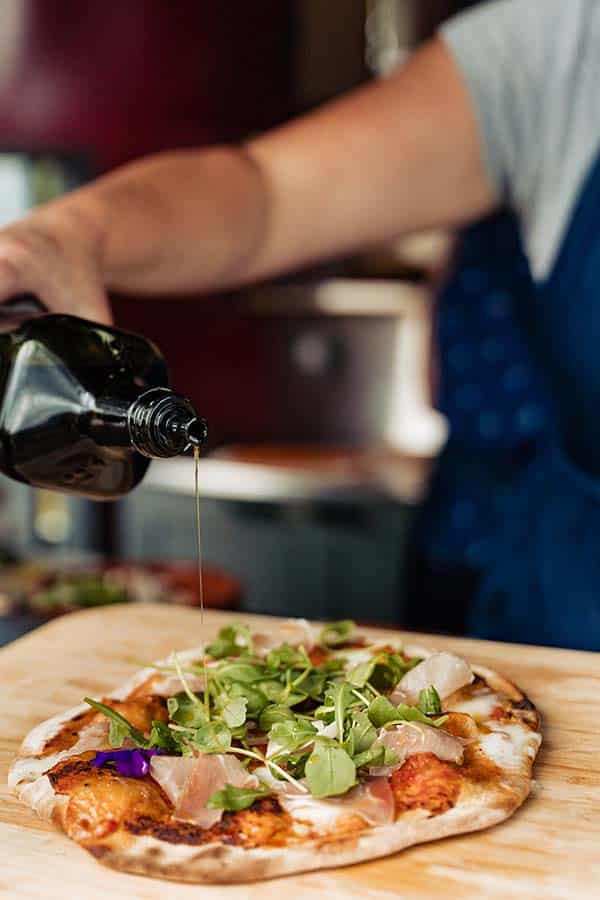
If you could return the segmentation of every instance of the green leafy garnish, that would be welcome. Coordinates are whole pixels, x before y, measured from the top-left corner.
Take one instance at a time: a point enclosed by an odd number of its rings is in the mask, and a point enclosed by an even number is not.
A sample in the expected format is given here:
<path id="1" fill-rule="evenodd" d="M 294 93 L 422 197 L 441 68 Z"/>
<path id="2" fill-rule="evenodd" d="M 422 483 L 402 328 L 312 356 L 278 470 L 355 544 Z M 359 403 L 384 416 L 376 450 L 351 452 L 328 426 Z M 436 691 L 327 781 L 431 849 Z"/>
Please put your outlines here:
<path id="1" fill-rule="evenodd" d="M 347 680 L 359 689 L 369 683 L 380 692 L 393 689 L 403 675 L 421 660 L 413 660 L 407 661 L 399 654 L 385 652 L 374 655 L 371 659 L 357 665 L 348 673 Z"/>
<path id="2" fill-rule="evenodd" d="M 327 624 L 321 631 L 319 638 L 319 643 L 326 647 L 334 647 L 339 645 L 348 641 L 355 629 L 355 623 L 351 620 L 342 620 Z"/>
<path id="3" fill-rule="evenodd" d="M 419 692 L 418 707 L 425 715 L 430 716 L 439 715 L 442 710 L 440 697 L 436 689 L 433 685 L 431 685 Z"/>
<path id="4" fill-rule="evenodd" d="M 374 699 L 369 706 L 368 715 L 374 726 L 378 728 L 406 721 L 414 721 L 429 725 L 438 727 L 446 721 L 447 717 L 442 717 L 434 720 L 426 715 L 417 707 L 401 704 L 398 706 L 394 706 L 389 699 L 383 696 L 379 696 Z"/>
<path id="5" fill-rule="evenodd" d="M 337 675 L 342 673 L 343 669 L 340 660 L 326 661 L 335 665 L 330 664 L 318 669 L 312 669 L 303 679 L 301 683 L 301 688 L 302 692 L 305 696 L 317 701 L 321 699 L 328 681 Z"/>
<path id="6" fill-rule="evenodd" d="M 444 716 L 434 719 L 427 716 L 417 707 L 401 704 L 397 707 L 398 713 L 398 720 L 403 721 L 414 721 L 436 727 L 440 727 L 446 721 L 448 717 Z"/>
<path id="7" fill-rule="evenodd" d="M 205 707 L 198 701 L 192 701 L 183 691 L 173 697 L 168 698 L 167 703 L 168 714 L 171 720 L 179 725 L 191 727 L 198 727 L 204 724 L 208 721 Z"/>
<path id="8" fill-rule="evenodd" d="M 231 730 L 224 723 L 212 722 L 189 732 L 189 742 L 200 752 L 210 754 L 226 752 L 230 748 L 232 737 Z"/>
<path id="9" fill-rule="evenodd" d="M 285 668 L 304 668 L 307 661 L 307 656 L 303 647 L 297 648 L 285 643 L 269 652 L 266 658 L 266 663 L 267 667 L 272 669 Z M 310 666 L 310 659 L 308 661 Z"/>
<path id="10" fill-rule="evenodd" d="M 361 711 L 354 712 L 350 733 L 352 744 L 352 751 L 351 755 L 359 754 L 369 749 L 376 739 L 377 735 L 377 731 L 371 722 L 367 714 Z"/>
<path id="11" fill-rule="evenodd" d="M 284 721 L 274 724 L 269 733 L 269 740 L 278 745 L 281 749 L 274 755 L 278 756 L 283 751 L 293 751 L 299 749 L 315 739 L 317 732 L 313 725 L 308 720 L 295 719 Z"/>
<path id="12" fill-rule="evenodd" d="M 225 723 L 228 727 L 233 729 L 243 725 L 246 720 L 247 699 L 240 696 L 238 697 L 231 697 L 225 704 L 222 710 L 222 716 Z"/>
<path id="13" fill-rule="evenodd" d="M 255 789 L 249 788 L 237 787 L 226 783 L 224 788 L 212 794 L 206 802 L 206 807 L 210 809 L 222 809 L 228 811 L 238 811 L 249 808 L 257 800 L 271 795 L 270 789 L 260 787 Z"/>
<path id="14" fill-rule="evenodd" d="M 395 751 L 383 744 L 375 742 L 371 747 L 352 758 L 357 769 L 364 766 L 390 766 L 396 764 L 398 760 L 398 756 Z"/>
<path id="15" fill-rule="evenodd" d="M 240 656 L 242 654 L 253 655 L 253 644 L 250 632 L 247 626 L 243 625 L 231 625 L 221 628 L 216 639 L 206 647 L 206 651 L 207 655 L 214 659 L 220 659 L 226 657 Z"/>
<path id="16" fill-rule="evenodd" d="M 407 662 L 400 654 L 392 653 L 384 654 L 378 660 L 369 682 L 380 691 L 392 690 L 398 683 L 404 674 L 416 664 L 416 662 Z"/>
<path id="17" fill-rule="evenodd" d="M 319 798 L 343 794 L 351 788 L 356 782 L 356 768 L 354 763 L 347 753 L 337 742 L 323 739 L 318 739 L 312 752 L 305 765 L 305 776 L 311 792 L 315 797 Z"/>
<path id="18" fill-rule="evenodd" d="M 315 797 L 334 797 L 345 793 L 357 783 L 357 769 L 366 774 L 370 767 L 393 765 L 398 756 L 378 739 L 379 729 L 410 720 L 439 726 L 440 699 L 433 687 L 421 692 L 418 706 L 394 705 L 387 696 L 403 674 L 420 660 L 406 660 L 398 653 L 376 648 L 368 661 L 354 667 L 346 675 L 343 651 L 315 666 L 304 648 L 284 643 L 270 651 L 265 659 L 255 656 L 251 636 L 246 626 L 226 626 L 206 650 L 215 661 L 212 665 L 188 663 L 185 669 L 175 653 L 167 670 L 178 673 L 182 690 L 166 700 L 169 722 L 154 721 L 148 737 L 109 706 L 92 700 L 88 703 L 108 718 L 110 746 L 120 747 L 126 739 L 141 748 L 160 750 L 171 755 L 232 754 L 247 764 L 252 760 L 266 766 L 274 777 L 291 782 L 300 793 L 310 790 Z M 271 793 L 263 784 L 255 789 L 226 786 L 211 796 L 207 806 L 232 811 L 249 808 L 256 800 Z M 321 636 L 323 647 L 338 647 L 351 637 L 355 624 L 345 621 L 326 625 Z M 204 687 L 196 693 L 190 675 L 204 675 Z M 320 722 L 330 726 L 335 738 L 319 735 Z M 263 751 L 265 743 L 269 748 L 268 758 Z"/>
<path id="19" fill-rule="evenodd" d="M 326 702 L 334 706 L 334 720 L 336 724 L 337 734 L 337 739 L 341 743 L 344 737 L 344 722 L 347 707 L 351 699 L 351 689 L 349 684 L 343 680 L 332 684 L 328 690 L 326 697 Z"/>
<path id="20" fill-rule="evenodd" d="M 243 682 L 233 682 L 228 687 L 227 691 L 230 698 L 244 698 L 246 701 L 246 712 L 248 718 L 257 719 L 262 711 L 268 704 L 267 698 L 260 689 L 260 684 L 256 684 L 251 685 Z"/>
<path id="21" fill-rule="evenodd" d="M 302 752 L 292 753 L 286 757 L 286 770 L 292 774 L 297 779 L 304 778 L 306 764 L 311 754 L 312 750 L 311 749 Z"/>
<path id="22" fill-rule="evenodd" d="M 235 681 L 245 683 L 251 683 L 259 681 L 264 677 L 264 668 L 257 664 L 240 660 L 224 660 L 213 668 L 214 676 L 220 680 L 231 681 Z"/>
<path id="23" fill-rule="evenodd" d="M 359 664 L 349 671 L 347 678 L 349 683 L 359 688 L 364 686 L 368 682 L 372 675 L 379 658 L 378 656 L 373 656 L 371 659 Z"/>
<path id="24" fill-rule="evenodd" d="M 153 721 L 148 742 L 148 749 L 160 749 L 170 754 L 178 754 L 181 752 L 179 743 L 174 732 L 170 730 L 167 724 L 163 722 L 155 720 Z"/>
<path id="25" fill-rule="evenodd" d="M 295 720 L 295 716 L 289 707 L 281 704 L 272 704 L 265 707 L 261 713 L 258 722 L 260 730 L 266 733 L 269 732 L 276 723 Z"/>
<path id="26" fill-rule="evenodd" d="M 148 748 L 148 743 L 142 732 L 133 726 L 128 720 L 115 710 L 104 704 L 87 697 L 83 700 L 93 708 L 104 715 L 109 719 L 109 743 L 112 748 L 120 748 L 126 738 L 130 738 L 138 747 Z"/>
<path id="27" fill-rule="evenodd" d="M 370 703 L 368 711 L 368 717 L 373 725 L 377 728 L 381 728 L 387 723 L 398 719 L 398 711 L 396 707 L 387 697 L 382 696 L 378 696 Z"/>

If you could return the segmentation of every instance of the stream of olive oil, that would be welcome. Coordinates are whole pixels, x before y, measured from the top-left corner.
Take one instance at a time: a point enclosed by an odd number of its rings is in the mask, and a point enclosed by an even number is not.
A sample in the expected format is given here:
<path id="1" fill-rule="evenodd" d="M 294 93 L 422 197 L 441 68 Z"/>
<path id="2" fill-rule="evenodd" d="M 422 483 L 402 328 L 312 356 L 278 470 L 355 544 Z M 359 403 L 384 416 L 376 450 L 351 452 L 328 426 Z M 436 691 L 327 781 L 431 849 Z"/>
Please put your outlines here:
<path id="1" fill-rule="evenodd" d="M 199 447 L 194 446 L 194 488 L 195 510 L 195 522 L 197 553 L 198 575 L 198 585 L 200 605 L 200 625 L 202 657 L 202 663 L 204 675 L 204 701 L 207 712 L 209 712 L 208 675 L 205 648 L 206 644 L 204 638 L 204 597 L 202 563 L 201 530 L 200 519 L 199 463 L 200 453 Z"/>
<path id="2" fill-rule="evenodd" d="M 204 596 L 202 566 L 201 532 L 200 521 L 200 503 L 199 480 L 199 459 L 200 453 L 199 449 L 196 445 L 194 448 L 194 484 L 195 506 L 195 523 L 197 552 L 198 574 L 198 585 L 200 605 L 200 626 L 203 630 L 204 622 Z"/>

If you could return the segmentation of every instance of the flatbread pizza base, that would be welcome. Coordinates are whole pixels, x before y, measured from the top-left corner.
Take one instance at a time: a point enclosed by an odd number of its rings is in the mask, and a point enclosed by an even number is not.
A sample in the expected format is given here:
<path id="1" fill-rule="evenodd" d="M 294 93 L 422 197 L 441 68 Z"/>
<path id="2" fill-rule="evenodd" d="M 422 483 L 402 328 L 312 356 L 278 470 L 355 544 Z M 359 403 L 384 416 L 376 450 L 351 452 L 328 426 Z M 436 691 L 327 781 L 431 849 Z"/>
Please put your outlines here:
<path id="1" fill-rule="evenodd" d="M 367 828 L 353 835 L 337 838 L 331 834 L 290 845 L 246 848 L 219 842 L 199 845 L 169 843 L 151 836 L 116 833 L 114 841 L 106 840 L 90 851 L 103 864 L 121 871 L 191 883 L 239 883 L 276 877 L 304 871 L 349 865 L 390 855 L 413 845 L 493 826 L 509 818 L 530 794 L 532 765 L 540 745 L 539 718 L 532 704 L 516 685 L 494 671 L 482 666 L 471 665 L 472 671 L 486 682 L 488 687 L 531 711 L 538 723 L 536 730 L 518 724 L 509 727 L 517 730 L 509 760 L 491 759 L 502 768 L 502 776 L 496 781 L 465 786 L 454 806 L 445 812 L 433 815 L 423 808 L 405 812 L 391 825 Z M 9 773 L 9 784 L 15 793 L 44 817 L 58 821 L 69 797 L 56 794 L 45 772 L 61 760 L 82 751 L 74 746 L 58 753 L 40 757 L 49 740 L 67 723 L 89 709 L 83 703 L 36 726 L 25 738 Z M 147 668 L 138 672 L 120 687 L 105 697 L 123 700 L 155 673 L 157 669 Z M 407 655 L 426 657 L 435 651 L 419 646 L 409 645 L 402 648 Z M 181 661 L 197 659 L 202 651 L 195 649 L 177 654 Z M 168 658 L 156 664 L 169 664 Z"/>

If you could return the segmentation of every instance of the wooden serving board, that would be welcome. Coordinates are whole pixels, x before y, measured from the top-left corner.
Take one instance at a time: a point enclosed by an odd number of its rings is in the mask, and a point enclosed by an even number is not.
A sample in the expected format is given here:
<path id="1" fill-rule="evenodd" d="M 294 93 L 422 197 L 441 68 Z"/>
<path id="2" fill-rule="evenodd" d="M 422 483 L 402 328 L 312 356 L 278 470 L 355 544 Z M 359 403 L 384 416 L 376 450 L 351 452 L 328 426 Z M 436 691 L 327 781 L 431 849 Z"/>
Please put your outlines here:
<path id="1" fill-rule="evenodd" d="M 0 651 L 0 897 L 43 900 L 127 898 L 143 900 L 184 900 L 188 898 L 280 900 L 282 895 L 311 900 L 389 900 L 393 898 L 447 898 L 568 900 L 600 897 L 600 654 L 406 634 L 407 641 L 448 648 L 497 669 L 518 683 L 542 711 L 545 739 L 536 766 L 537 785 L 531 798 L 510 820 L 492 829 L 411 848 L 389 858 L 342 869 L 321 871 L 252 885 L 228 886 L 187 886 L 110 871 L 7 793 L 5 772 L 25 733 L 36 723 L 78 703 L 85 693 L 100 696 L 126 679 L 142 662 L 166 656 L 172 649 L 196 646 L 234 617 L 262 630 L 278 628 L 278 619 L 207 611 L 203 630 L 198 610 L 154 605 L 130 605 L 70 614 L 49 624 Z M 374 637 L 391 634 L 369 630 Z"/>

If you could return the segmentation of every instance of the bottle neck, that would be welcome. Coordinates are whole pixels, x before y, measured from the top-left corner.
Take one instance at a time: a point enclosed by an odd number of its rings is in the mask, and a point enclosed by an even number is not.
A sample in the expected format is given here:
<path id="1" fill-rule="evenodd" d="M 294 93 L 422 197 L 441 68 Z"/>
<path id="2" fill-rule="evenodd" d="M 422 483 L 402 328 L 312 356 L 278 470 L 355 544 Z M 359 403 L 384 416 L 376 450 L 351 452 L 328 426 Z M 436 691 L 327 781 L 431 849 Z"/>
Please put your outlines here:
<path id="1" fill-rule="evenodd" d="M 141 394 L 127 409 L 127 425 L 131 444 L 137 451 L 145 456 L 155 458 L 167 458 L 182 454 L 191 446 L 201 446 L 207 438 L 207 423 L 199 416 L 190 401 L 166 388 L 154 388 Z"/>

